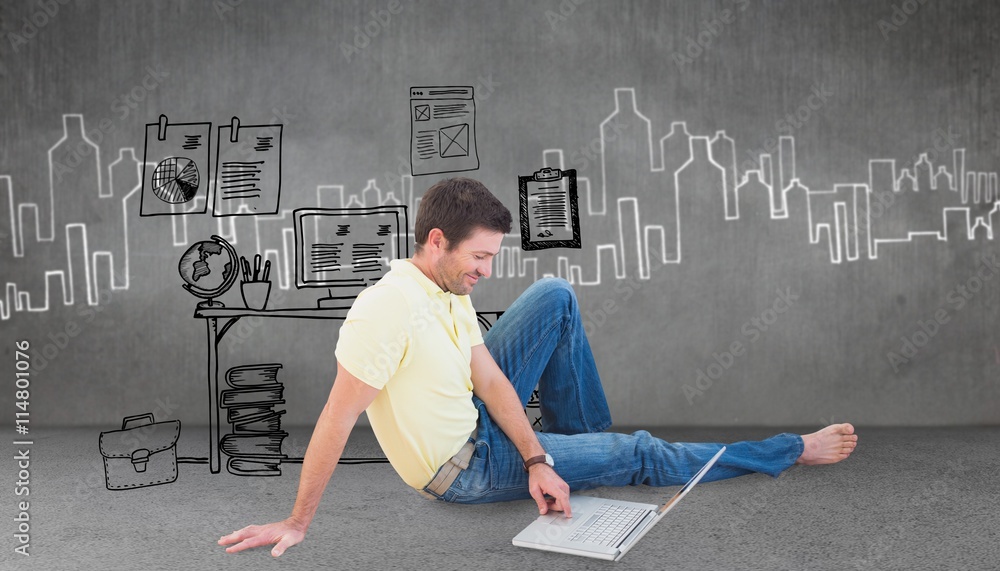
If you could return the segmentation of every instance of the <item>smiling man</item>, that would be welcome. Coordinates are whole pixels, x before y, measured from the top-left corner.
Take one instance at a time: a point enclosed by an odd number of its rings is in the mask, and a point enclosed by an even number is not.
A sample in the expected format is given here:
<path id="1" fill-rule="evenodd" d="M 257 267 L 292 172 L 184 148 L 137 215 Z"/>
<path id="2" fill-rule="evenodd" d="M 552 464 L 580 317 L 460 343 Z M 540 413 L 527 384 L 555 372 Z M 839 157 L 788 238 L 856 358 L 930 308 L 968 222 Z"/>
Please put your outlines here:
<path id="1" fill-rule="evenodd" d="M 330 396 L 317 422 L 303 462 L 297 497 L 290 518 L 272 524 L 247 526 L 218 540 L 230 552 L 271 544 L 274 557 L 302 541 L 357 418 L 366 409 L 373 430 L 390 463 L 404 481 L 427 498 L 460 504 L 534 498 L 542 515 L 552 509 L 571 517 L 569 492 L 603 486 L 683 484 L 720 449 L 721 444 L 668 443 L 643 431 L 627 434 L 604 432 L 611 424 L 610 414 L 573 290 L 565 280 L 549 278 L 534 282 L 483 337 L 469 295 L 480 279 L 490 277 L 492 261 L 511 226 L 511 212 L 480 183 L 463 177 L 441 181 L 424 193 L 415 224 L 415 255 L 410 260 L 393 260 L 390 272 L 356 299 L 341 329 L 336 349 L 338 371 Z M 851 424 L 837 424 L 808 435 L 780 434 L 762 441 L 732 443 L 703 482 L 758 472 L 776 476 L 793 464 L 826 464 L 841 461 L 855 449 L 857 437 Z M 522 409 L 537 384 L 545 433 L 535 433 Z"/>

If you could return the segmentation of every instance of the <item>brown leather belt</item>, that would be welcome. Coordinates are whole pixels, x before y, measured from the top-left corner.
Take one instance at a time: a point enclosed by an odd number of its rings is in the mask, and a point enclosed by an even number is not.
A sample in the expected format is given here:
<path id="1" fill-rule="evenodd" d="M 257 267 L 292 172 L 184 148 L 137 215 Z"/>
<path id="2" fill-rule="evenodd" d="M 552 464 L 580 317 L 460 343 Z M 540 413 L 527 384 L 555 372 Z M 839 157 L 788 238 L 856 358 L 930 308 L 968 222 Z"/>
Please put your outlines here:
<path id="1" fill-rule="evenodd" d="M 441 497 L 450 487 L 454 481 L 462 471 L 467 468 L 475 449 L 475 439 L 478 432 L 474 430 L 470 438 L 457 453 L 444 464 L 437 472 L 428 485 L 424 488 L 423 492 L 431 492 Z M 438 497 L 431 496 L 434 500 Z"/>

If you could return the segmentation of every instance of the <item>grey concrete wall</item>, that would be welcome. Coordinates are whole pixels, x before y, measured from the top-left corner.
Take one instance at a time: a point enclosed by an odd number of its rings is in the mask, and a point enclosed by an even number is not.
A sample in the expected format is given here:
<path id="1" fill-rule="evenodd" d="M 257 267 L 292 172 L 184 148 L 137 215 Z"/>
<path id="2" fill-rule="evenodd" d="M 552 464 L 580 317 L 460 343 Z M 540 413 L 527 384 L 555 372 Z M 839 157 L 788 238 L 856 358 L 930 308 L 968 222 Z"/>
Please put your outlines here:
<path id="1" fill-rule="evenodd" d="M 839 421 L 892 425 L 984 424 L 1000 422 L 996 309 L 997 158 L 1000 153 L 997 69 L 1000 9 L 994 2 L 726 2 L 255 2 L 52 2 L 6 3 L 0 11 L 0 271 L 5 377 L 15 373 L 15 340 L 30 341 L 30 419 L 37 424 L 114 425 L 124 416 L 149 411 L 195 424 L 207 422 L 205 322 L 192 317 L 197 300 L 182 289 L 176 263 L 189 244 L 219 233 L 243 255 L 268 254 L 278 275 L 271 307 L 311 306 L 326 290 L 294 288 L 291 209 L 335 205 L 328 185 L 369 206 L 393 196 L 410 207 L 444 173 L 410 176 L 411 86 L 472 86 L 479 167 L 464 174 L 483 180 L 518 217 L 518 178 L 546 166 L 577 169 L 581 247 L 522 251 L 516 227 L 488 279 L 472 296 L 479 311 L 501 311 L 531 282 L 547 274 L 567 277 L 574 285 L 618 424 L 766 425 Z M 237 115 L 244 124 L 283 124 L 279 215 L 222 218 L 206 214 L 142 217 L 141 168 L 150 124 L 163 114 L 173 123 L 212 122 L 211 135 Z M 221 342 L 221 370 L 238 363 L 281 362 L 288 424 L 312 423 L 332 383 L 337 321 L 243 320 Z M 220 299 L 229 306 L 242 306 L 237 286 Z"/>

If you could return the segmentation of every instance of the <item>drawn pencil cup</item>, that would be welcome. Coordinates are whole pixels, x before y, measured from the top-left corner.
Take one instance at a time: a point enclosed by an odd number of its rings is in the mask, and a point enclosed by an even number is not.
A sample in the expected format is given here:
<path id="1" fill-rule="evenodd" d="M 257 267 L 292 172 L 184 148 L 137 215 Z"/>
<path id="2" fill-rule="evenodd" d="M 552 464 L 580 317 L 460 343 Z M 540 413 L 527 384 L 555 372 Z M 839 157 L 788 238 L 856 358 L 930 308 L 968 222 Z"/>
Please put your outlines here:
<path id="1" fill-rule="evenodd" d="M 270 261 L 266 261 L 261 268 L 261 256 L 257 254 L 251 270 L 251 265 L 246 258 L 241 257 L 241 265 L 243 276 L 241 284 L 241 291 L 245 306 L 249 309 L 256 310 L 265 310 L 271 288 L 271 283 L 269 279 L 270 267 Z"/>
<path id="2" fill-rule="evenodd" d="M 242 282 L 241 287 L 242 296 L 245 304 L 248 309 L 259 310 L 265 309 L 268 300 L 271 287 L 271 282 L 258 281 L 254 282 Z"/>

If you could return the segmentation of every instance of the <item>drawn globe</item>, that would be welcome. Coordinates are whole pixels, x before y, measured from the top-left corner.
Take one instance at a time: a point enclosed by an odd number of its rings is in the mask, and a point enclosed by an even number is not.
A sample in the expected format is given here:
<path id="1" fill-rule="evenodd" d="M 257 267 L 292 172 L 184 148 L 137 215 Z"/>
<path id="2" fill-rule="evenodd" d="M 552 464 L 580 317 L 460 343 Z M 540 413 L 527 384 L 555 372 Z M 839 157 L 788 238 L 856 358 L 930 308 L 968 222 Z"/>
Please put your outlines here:
<path id="1" fill-rule="evenodd" d="M 217 305 L 210 300 L 223 294 L 230 289 L 237 279 L 238 271 L 236 251 L 228 242 L 219 236 L 213 235 L 211 240 L 200 241 L 190 246 L 180 259 L 178 269 L 181 277 L 186 283 L 182 286 L 195 296 L 208 299 L 210 305 Z"/>

